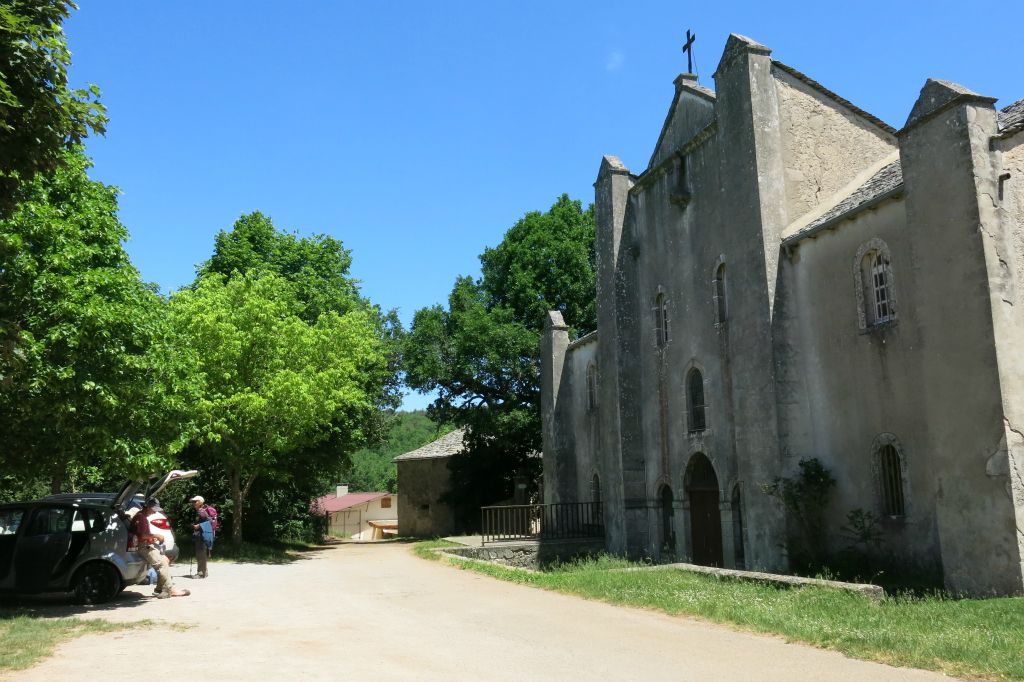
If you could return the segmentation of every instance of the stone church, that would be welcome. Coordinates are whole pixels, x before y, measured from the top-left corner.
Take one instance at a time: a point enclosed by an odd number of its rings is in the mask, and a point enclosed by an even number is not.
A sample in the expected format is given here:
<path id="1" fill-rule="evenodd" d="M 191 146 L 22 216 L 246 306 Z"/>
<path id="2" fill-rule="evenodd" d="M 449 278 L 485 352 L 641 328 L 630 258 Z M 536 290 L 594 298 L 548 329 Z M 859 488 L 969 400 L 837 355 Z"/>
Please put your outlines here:
<path id="1" fill-rule="evenodd" d="M 998 111 L 994 99 L 946 81 L 927 80 L 904 126 L 898 131 L 795 69 L 772 58 L 768 47 L 732 34 L 716 69 L 714 92 L 686 73 L 676 78 L 674 97 L 647 168 L 634 174 L 613 156 L 604 157 L 596 180 L 598 329 L 572 341 L 559 313 L 551 311 L 542 342 L 542 384 L 545 503 L 599 501 L 609 551 L 634 557 L 672 554 L 700 564 L 786 571 L 785 522 L 779 502 L 762 491 L 762 484 L 797 473 L 799 460 L 817 458 L 836 480 L 825 516 L 833 549 L 842 548 L 839 531 L 852 509 L 872 511 L 878 518 L 884 550 L 901 564 L 941 571 L 948 589 L 971 594 L 1015 594 L 1024 587 L 1024 99 Z"/>

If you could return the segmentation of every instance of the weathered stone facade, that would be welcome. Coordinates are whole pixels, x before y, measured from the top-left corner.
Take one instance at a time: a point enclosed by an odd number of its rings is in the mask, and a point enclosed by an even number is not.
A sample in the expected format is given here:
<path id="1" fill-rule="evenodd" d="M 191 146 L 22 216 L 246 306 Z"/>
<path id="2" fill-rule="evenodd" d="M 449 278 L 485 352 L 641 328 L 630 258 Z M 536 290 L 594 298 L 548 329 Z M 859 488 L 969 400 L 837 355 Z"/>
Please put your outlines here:
<path id="1" fill-rule="evenodd" d="M 647 170 L 635 176 L 614 157 L 605 157 L 596 180 L 598 330 L 571 343 L 557 311 L 550 314 L 542 351 L 545 501 L 602 501 L 609 550 L 637 557 L 671 553 L 698 563 L 785 571 L 783 513 L 759 485 L 795 472 L 800 459 L 818 458 L 838 481 L 828 512 L 828 527 L 837 532 L 850 509 L 866 509 L 880 516 L 886 550 L 904 563 L 941 569 L 950 589 L 973 593 L 1020 593 L 1024 588 L 1024 142 L 1024 100 L 997 112 L 993 100 L 951 83 L 928 80 L 903 129 L 897 131 L 792 68 L 770 58 L 771 50 L 736 34 L 728 40 L 711 92 L 686 73 L 676 79 L 674 100 Z"/>
<path id="2" fill-rule="evenodd" d="M 442 537 L 457 532 L 453 509 L 441 499 L 451 489 L 451 477 L 448 465 L 451 457 L 463 449 L 464 430 L 458 429 L 422 447 L 394 458 L 397 470 L 399 535 L 405 537 Z"/>

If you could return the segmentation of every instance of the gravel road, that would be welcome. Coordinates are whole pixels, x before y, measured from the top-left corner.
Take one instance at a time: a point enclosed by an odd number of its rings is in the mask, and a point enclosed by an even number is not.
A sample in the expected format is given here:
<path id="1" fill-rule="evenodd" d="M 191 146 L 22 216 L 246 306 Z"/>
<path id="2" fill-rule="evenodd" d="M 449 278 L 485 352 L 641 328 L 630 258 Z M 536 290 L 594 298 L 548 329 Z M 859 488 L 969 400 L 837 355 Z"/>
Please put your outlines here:
<path id="1" fill-rule="evenodd" d="M 780 638 L 748 634 L 692 619 L 615 606 L 508 583 L 415 557 L 407 544 L 338 544 L 286 565 L 212 563 L 209 580 L 190 580 L 185 565 L 173 567 L 178 585 L 190 588 L 193 596 L 159 601 L 148 596 L 152 587 L 130 588 L 109 606 L 89 609 L 56 605 L 39 606 L 42 615 L 75 615 L 121 621 L 152 619 L 191 625 L 186 628 L 154 628 L 83 637 L 63 644 L 53 656 L 32 669 L 9 675 L 11 680 L 65 681 L 110 674 L 116 679 L 147 673 L 158 679 L 227 680 L 279 679 L 328 680 L 859 680 L 944 679 L 940 675 L 847 659 L 836 653 L 783 642 Z"/>

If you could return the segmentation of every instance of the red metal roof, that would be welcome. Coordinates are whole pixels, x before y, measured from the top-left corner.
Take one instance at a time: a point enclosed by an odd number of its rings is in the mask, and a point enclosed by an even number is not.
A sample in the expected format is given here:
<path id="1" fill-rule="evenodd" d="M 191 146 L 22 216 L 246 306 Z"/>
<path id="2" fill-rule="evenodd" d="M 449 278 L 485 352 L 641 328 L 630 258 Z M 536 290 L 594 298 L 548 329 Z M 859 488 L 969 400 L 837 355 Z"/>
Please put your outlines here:
<path id="1" fill-rule="evenodd" d="M 339 497 L 335 494 L 331 494 L 325 495 L 317 499 L 314 506 L 315 510 L 321 513 L 327 513 L 339 511 L 360 505 L 382 497 L 390 496 L 390 493 L 384 492 L 362 492 L 360 493 L 349 493 L 343 496 Z"/>

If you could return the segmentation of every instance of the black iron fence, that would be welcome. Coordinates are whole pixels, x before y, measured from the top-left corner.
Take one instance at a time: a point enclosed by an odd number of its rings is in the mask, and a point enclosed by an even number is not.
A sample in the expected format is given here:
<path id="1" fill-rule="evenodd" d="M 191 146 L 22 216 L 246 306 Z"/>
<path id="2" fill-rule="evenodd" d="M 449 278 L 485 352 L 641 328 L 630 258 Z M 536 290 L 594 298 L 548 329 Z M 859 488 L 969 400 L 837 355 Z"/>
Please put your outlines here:
<path id="1" fill-rule="evenodd" d="M 605 536 L 600 503 L 593 502 L 497 506 L 481 507 L 482 543 L 514 540 L 587 538 Z"/>

